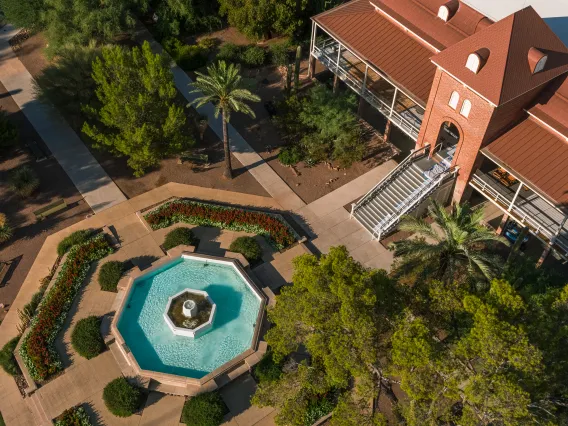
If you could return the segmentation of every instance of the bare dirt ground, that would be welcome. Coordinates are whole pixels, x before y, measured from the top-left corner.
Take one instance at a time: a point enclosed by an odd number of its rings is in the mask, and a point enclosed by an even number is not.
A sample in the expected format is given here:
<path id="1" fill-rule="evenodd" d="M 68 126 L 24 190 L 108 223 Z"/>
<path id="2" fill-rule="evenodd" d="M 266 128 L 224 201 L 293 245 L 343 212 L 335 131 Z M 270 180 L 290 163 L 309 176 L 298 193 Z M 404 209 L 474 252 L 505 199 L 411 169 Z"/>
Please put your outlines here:
<path id="1" fill-rule="evenodd" d="M 50 235 L 83 219 L 92 212 L 56 160 L 52 158 L 38 162 L 30 156 L 24 144 L 28 141 L 35 141 L 39 144 L 43 144 L 42 140 L 1 84 L 0 85 L 0 106 L 9 113 L 9 119 L 15 123 L 19 131 L 19 144 L 10 150 L 0 152 L 0 212 L 6 214 L 11 225 L 15 228 L 13 238 L 0 246 L 0 261 L 12 261 L 11 266 L 0 287 L 0 303 L 11 304 L 15 298 L 45 239 Z M 29 198 L 23 199 L 8 188 L 8 176 L 13 169 L 25 164 L 34 169 L 40 180 L 40 186 L 37 192 Z M 40 222 L 36 222 L 34 211 L 60 198 L 64 198 L 69 205 L 67 209 L 61 211 Z M 0 311 L 0 319 L 6 312 Z"/>
<path id="2" fill-rule="evenodd" d="M 190 164 L 178 164 L 176 157 L 162 160 L 159 167 L 154 170 L 150 170 L 142 177 L 138 178 L 134 177 L 131 170 L 126 164 L 126 158 L 116 158 L 105 152 L 89 148 L 94 156 L 127 197 L 130 198 L 170 182 L 175 182 L 264 196 L 269 196 L 264 189 L 233 155 L 232 160 L 235 178 L 229 181 L 222 178 L 223 168 L 223 156 L 222 141 L 208 128 L 203 142 L 198 143 L 196 150 L 209 156 L 210 166 L 206 168 L 202 167 L 193 168 Z M 45 45 L 45 40 L 41 34 L 37 34 L 22 42 L 20 47 L 17 51 L 18 56 L 24 65 L 33 76 L 39 75 L 48 62 L 43 53 Z M 74 130 L 81 136 L 80 128 Z"/>

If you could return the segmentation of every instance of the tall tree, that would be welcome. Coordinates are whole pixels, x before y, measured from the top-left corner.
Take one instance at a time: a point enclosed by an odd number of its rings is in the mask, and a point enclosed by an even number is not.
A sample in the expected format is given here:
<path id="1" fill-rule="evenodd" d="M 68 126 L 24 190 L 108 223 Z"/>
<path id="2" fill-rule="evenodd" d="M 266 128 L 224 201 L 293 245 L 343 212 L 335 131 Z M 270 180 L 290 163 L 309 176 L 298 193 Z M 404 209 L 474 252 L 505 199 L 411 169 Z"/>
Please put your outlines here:
<path id="1" fill-rule="evenodd" d="M 550 293 L 545 303 L 540 303 L 537 316 L 535 301 L 526 302 L 505 280 L 493 280 L 489 292 L 482 296 L 467 295 L 463 297 L 461 309 L 465 316 L 459 333 L 444 333 L 426 317 L 418 315 L 410 310 L 399 320 L 392 338 L 392 358 L 391 373 L 400 378 L 402 389 L 410 399 L 400 406 L 409 425 L 437 424 L 492 425 L 561 424 L 566 412 L 566 386 L 563 378 L 566 372 L 565 351 L 560 352 L 560 345 L 566 344 L 568 311 L 566 307 L 568 288 Z M 558 335 L 553 335 L 551 325 L 555 323 Z"/>
<path id="2" fill-rule="evenodd" d="M 308 0 L 219 0 L 221 15 L 227 16 L 229 24 L 236 27 L 248 37 L 252 39 L 269 39 L 275 34 L 287 35 L 292 36 L 305 25 L 308 20 L 307 12 L 308 4 Z"/>
<path id="3" fill-rule="evenodd" d="M 128 165 L 133 169 L 136 176 L 142 175 L 147 168 L 157 165 L 160 159 L 167 155 L 185 149 L 195 143 L 186 125 L 186 119 L 183 108 L 176 100 L 177 92 L 168 61 L 164 56 L 152 53 L 149 43 L 145 41 L 141 48 L 129 50 L 116 46 L 103 48 L 101 57 L 96 59 L 93 65 L 93 79 L 97 85 L 96 94 L 99 104 L 85 106 L 85 110 L 93 120 L 83 124 L 83 132 L 93 140 L 95 147 L 104 148 L 117 155 L 124 155 L 128 157 Z"/>
<path id="4" fill-rule="evenodd" d="M 473 210 L 467 203 L 453 205 L 449 213 L 437 201 L 432 201 L 428 208 L 428 213 L 431 223 L 424 219 L 406 215 L 401 222 L 399 228 L 404 231 L 415 233 L 419 238 L 405 239 L 393 243 L 392 248 L 397 259 L 395 266 L 395 276 L 409 275 L 418 281 L 429 279 L 439 279 L 449 284 L 460 277 L 483 278 L 489 280 L 497 276 L 503 263 L 502 259 L 495 254 L 496 243 L 508 244 L 505 239 L 482 224 L 483 213 L 482 209 Z"/>
<path id="5" fill-rule="evenodd" d="M 232 170 L 230 152 L 228 130 L 228 125 L 232 112 L 242 112 L 254 118 L 255 113 L 246 102 L 259 102 L 260 98 L 246 89 L 240 73 L 240 66 L 233 64 L 227 65 L 223 60 L 217 63 L 207 67 L 207 75 L 197 72 L 197 78 L 195 82 L 190 84 L 193 89 L 191 93 L 198 93 L 202 95 L 190 103 L 198 108 L 210 102 L 215 106 L 215 117 L 222 116 L 223 138 L 225 162 L 225 170 L 223 176 L 228 179 L 232 179 L 233 175 Z"/>
<path id="6" fill-rule="evenodd" d="M 0 0 L 0 8 L 8 22 L 17 27 L 25 28 L 31 30 L 35 30 L 41 28 L 42 24 L 41 15 L 45 8 L 43 0 Z"/>
<path id="7" fill-rule="evenodd" d="M 312 363 L 320 369 L 325 384 L 341 389 L 350 387 L 351 380 L 355 377 L 358 387 L 354 396 L 345 400 L 345 404 L 353 405 L 351 398 L 358 401 L 364 396 L 368 402 L 378 386 L 390 387 L 388 380 L 383 374 L 380 358 L 386 353 L 386 343 L 383 336 L 390 327 L 389 317 L 394 317 L 400 310 L 403 300 L 384 271 L 369 271 L 350 257 L 345 247 L 335 247 L 319 259 L 312 255 L 305 255 L 294 259 L 293 286 L 283 288 L 275 306 L 269 310 L 269 320 L 275 325 L 266 333 L 266 339 L 277 357 L 283 357 L 303 346 L 312 357 Z M 266 394 L 272 395 L 284 392 L 281 388 L 289 388 L 289 378 L 283 377 L 280 383 L 260 386 L 260 394 L 266 402 Z M 291 398 L 286 398 L 278 407 L 286 407 Z M 290 418 L 281 418 L 281 424 L 293 423 Z M 303 387 L 295 387 L 299 393 Z"/>
<path id="8" fill-rule="evenodd" d="M 96 43 L 92 42 L 87 46 L 68 45 L 60 50 L 56 59 L 43 70 L 42 74 L 34 79 L 34 88 L 37 98 L 42 102 L 53 104 L 65 115 L 66 119 L 79 127 L 85 120 L 81 110 L 82 105 L 92 104 L 96 98 L 95 91 L 97 86 L 92 76 L 92 64 L 101 54 L 101 48 L 96 46 Z"/>
<path id="9" fill-rule="evenodd" d="M 216 0 L 161 0 L 157 3 L 156 10 L 157 21 L 156 26 L 158 30 L 163 37 L 178 35 L 183 30 L 193 34 L 199 31 L 211 32 L 222 27 L 222 21 L 218 14 L 219 5 Z"/>
<path id="10" fill-rule="evenodd" d="M 48 53 L 56 53 L 64 46 L 70 44 L 87 45 L 92 38 L 100 42 L 107 42 L 112 40 L 116 35 L 132 29 L 136 23 L 136 19 L 133 10 L 145 10 L 148 5 L 146 0 L 44 0 L 46 9 L 43 18 L 46 29 L 45 33 L 49 43 Z"/>

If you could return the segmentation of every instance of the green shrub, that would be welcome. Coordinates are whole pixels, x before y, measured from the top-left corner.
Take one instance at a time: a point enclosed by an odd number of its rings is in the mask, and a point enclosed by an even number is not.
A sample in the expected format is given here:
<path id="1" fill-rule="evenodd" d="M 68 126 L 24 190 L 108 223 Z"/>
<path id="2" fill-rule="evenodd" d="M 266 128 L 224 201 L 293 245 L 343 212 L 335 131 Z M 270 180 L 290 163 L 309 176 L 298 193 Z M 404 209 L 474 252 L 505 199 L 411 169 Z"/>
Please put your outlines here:
<path id="1" fill-rule="evenodd" d="M 288 166 L 294 165 L 298 163 L 304 159 L 305 154 L 300 146 L 296 145 L 286 146 L 280 151 L 278 155 L 278 159 L 281 164 Z"/>
<path id="2" fill-rule="evenodd" d="M 290 43 L 288 42 L 279 43 L 273 44 L 269 47 L 271 63 L 277 66 L 286 66 L 291 62 Z"/>
<path id="3" fill-rule="evenodd" d="M 258 382 L 262 383 L 265 382 L 273 382 L 279 379 L 282 375 L 281 364 L 274 361 L 273 357 L 271 352 L 269 350 L 263 357 L 258 364 L 254 367 L 254 375 Z"/>
<path id="4" fill-rule="evenodd" d="M 117 285 L 121 278 L 124 272 L 124 266 L 123 262 L 117 261 L 110 261 L 103 264 L 100 269 L 99 273 L 98 280 L 101 290 L 113 292 L 117 292 Z"/>
<path id="5" fill-rule="evenodd" d="M 317 400 L 314 402 L 310 402 L 307 408 L 304 425 L 309 426 L 313 425 L 316 421 L 323 417 L 332 412 L 335 406 L 330 400 L 324 397 L 324 398 Z"/>
<path id="6" fill-rule="evenodd" d="M 241 57 L 242 47 L 232 43 L 226 43 L 220 47 L 217 57 L 218 60 L 223 60 L 227 62 L 239 62 Z"/>
<path id="7" fill-rule="evenodd" d="M 242 254 L 249 262 L 253 262 L 259 260 L 262 255 L 262 251 L 260 246 L 256 239 L 252 237 L 245 236 L 239 237 L 232 242 L 229 249 L 230 251 Z"/>
<path id="8" fill-rule="evenodd" d="M 190 228 L 181 227 L 173 230 L 169 232 L 166 236 L 164 241 L 163 246 L 166 251 L 180 245 L 196 245 L 196 239 Z"/>
<path id="9" fill-rule="evenodd" d="M 164 41 L 164 46 L 166 50 L 172 57 L 177 64 L 184 70 L 189 71 L 197 69 L 206 65 L 208 59 L 209 47 L 210 43 L 205 39 L 197 45 L 188 45 L 180 41 L 179 39 L 171 37 Z"/>
<path id="10" fill-rule="evenodd" d="M 13 231 L 7 220 L 6 216 L 4 214 L 0 213 L 0 243 L 2 243 L 7 241 L 12 237 L 13 233 Z"/>
<path id="11" fill-rule="evenodd" d="M 32 195 L 39 186 L 40 182 L 35 172 L 28 166 L 23 165 L 12 172 L 9 178 L 10 188 L 18 194 L 23 197 L 28 197 Z"/>
<path id="12" fill-rule="evenodd" d="M 0 426 L 6 426 L 5 422 L 1 413 L 0 414 Z"/>
<path id="13" fill-rule="evenodd" d="M 217 43 L 216 39 L 212 38 L 204 38 L 198 42 L 198 45 L 203 48 L 209 50 L 211 50 L 216 47 Z"/>
<path id="14" fill-rule="evenodd" d="M 77 322 L 71 336 L 71 342 L 74 349 L 78 354 L 87 359 L 90 359 L 95 357 L 105 349 L 104 341 L 100 331 L 101 321 L 97 316 L 90 316 Z"/>
<path id="15" fill-rule="evenodd" d="M 83 407 L 74 407 L 64 411 L 55 421 L 54 426 L 92 426 L 90 419 Z"/>
<path id="16" fill-rule="evenodd" d="M 87 241 L 91 236 L 93 232 L 89 229 L 90 230 L 82 230 L 76 231 L 66 237 L 58 244 L 57 249 L 58 256 L 62 256 L 69 251 L 70 248 L 76 245 L 81 244 Z"/>
<path id="17" fill-rule="evenodd" d="M 245 65 L 249 67 L 258 67 L 262 66 L 265 62 L 266 58 L 266 51 L 262 48 L 258 46 L 254 45 L 250 45 L 243 50 L 240 57 L 241 62 Z"/>
<path id="18" fill-rule="evenodd" d="M 124 377 L 119 377 L 108 383 L 105 387 L 103 393 L 103 399 L 108 410 L 117 417 L 127 417 L 132 415 L 139 408 L 140 400 L 140 391 L 129 383 Z"/>
<path id="19" fill-rule="evenodd" d="M 3 348 L 0 351 L 0 364 L 4 371 L 9 374 L 13 376 L 21 374 L 20 368 L 19 367 L 14 356 L 14 351 L 19 341 L 19 337 L 15 337 L 5 344 Z"/>
<path id="20" fill-rule="evenodd" d="M 8 119 L 6 111 L 4 111 L 0 106 L 0 149 L 12 146 L 17 142 L 18 132 L 14 124 Z"/>
<path id="21" fill-rule="evenodd" d="M 219 393 L 215 392 L 211 392 L 198 395 L 187 400 L 183 408 L 182 417 L 182 422 L 187 426 L 219 426 L 223 422 L 223 418 L 228 410 Z"/>

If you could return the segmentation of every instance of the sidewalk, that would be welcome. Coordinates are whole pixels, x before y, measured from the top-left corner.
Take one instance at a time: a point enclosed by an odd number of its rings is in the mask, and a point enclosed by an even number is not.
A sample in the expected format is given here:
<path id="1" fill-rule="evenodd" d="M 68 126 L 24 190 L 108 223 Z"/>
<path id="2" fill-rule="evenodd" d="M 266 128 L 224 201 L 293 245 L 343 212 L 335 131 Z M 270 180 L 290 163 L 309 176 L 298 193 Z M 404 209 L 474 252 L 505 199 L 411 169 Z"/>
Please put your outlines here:
<path id="1" fill-rule="evenodd" d="M 35 99 L 33 85 L 33 78 L 12 50 L 9 40 L 19 31 L 7 23 L 0 33 L 0 80 L 10 93 L 13 99 L 41 137 L 58 162 L 69 176 L 71 180 L 90 207 L 96 213 L 126 200 L 127 199 L 87 149 L 81 140 L 54 108 L 43 104 Z"/>
<path id="2" fill-rule="evenodd" d="M 231 150 L 235 156 L 248 170 L 253 176 L 280 205 L 286 209 L 294 211 L 307 205 L 300 198 L 256 152 L 230 123 L 228 127 Z M 190 102 L 202 95 L 198 93 L 190 93 L 192 80 L 173 60 L 171 68 L 178 91 Z M 199 109 L 199 112 L 207 116 L 209 125 L 219 138 L 222 139 L 222 126 L 221 117 L 215 118 L 213 104 L 207 104 Z M 148 41 L 155 53 L 163 53 L 167 54 L 147 29 L 140 24 L 135 34 L 134 38 L 140 42 Z"/>

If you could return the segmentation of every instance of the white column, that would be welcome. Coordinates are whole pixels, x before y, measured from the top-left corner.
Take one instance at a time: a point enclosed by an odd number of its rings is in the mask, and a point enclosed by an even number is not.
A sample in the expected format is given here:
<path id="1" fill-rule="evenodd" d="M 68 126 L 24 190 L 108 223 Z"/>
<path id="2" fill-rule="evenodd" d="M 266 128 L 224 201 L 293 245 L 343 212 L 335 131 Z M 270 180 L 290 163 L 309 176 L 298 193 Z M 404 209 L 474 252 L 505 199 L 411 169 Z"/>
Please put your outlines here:
<path id="1" fill-rule="evenodd" d="M 364 77 L 361 90 L 361 95 L 363 95 L 366 87 L 367 76 L 368 74 L 368 68 L 370 68 L 366 65 Z"/>
<path id="2" fill-rule="evenodd" d="M 337 62 L 336 67 L 337 65 L 337 70 L 339 70 L 339 63 L 341 54 L 341 50 L 342 46 L 339 42 L 338 44 L 338 51 Z"/>
<path id="3" fill-rule="evenodd" d="M 523 184 L 520 180 L 519 182 L 520 184 L 512 200 L 508 209 L 506 210 L 509 212 L 511 211 L 518 196 L 523 186 Z"/>
<path id="4" fill-rule="evenodd" d="M 391 117 L 393 112 L 397 95 L 398 91 L 398 89 L 395 85 L 395 90 L 392 103 L 390 112 L 389 117 Z"/>
<path id="5" fill-rule="evenodd" d="M 312 66 L 313 61 L 312 59 L 315 43 L 315 36 L 317 28 L 315 22 L 316 21 L 312 21 L 312 31 L 310 45 L 310 53 L 308 63 L 308 76 L 310 76 L 311 77 L 314 70 L 312 70 L 313 64 Z"/>

